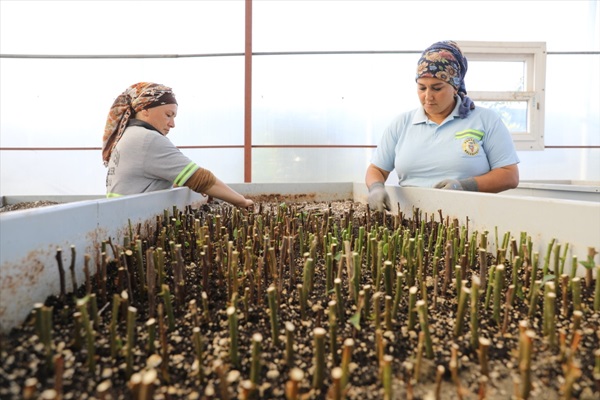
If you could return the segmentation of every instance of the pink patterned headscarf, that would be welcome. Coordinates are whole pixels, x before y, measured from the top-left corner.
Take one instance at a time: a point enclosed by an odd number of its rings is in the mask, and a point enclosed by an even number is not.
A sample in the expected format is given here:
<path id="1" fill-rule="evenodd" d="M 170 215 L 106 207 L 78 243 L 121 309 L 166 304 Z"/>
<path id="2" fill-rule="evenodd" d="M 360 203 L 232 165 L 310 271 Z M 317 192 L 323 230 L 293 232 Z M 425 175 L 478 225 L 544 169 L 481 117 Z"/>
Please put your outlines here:
<path id="1" fill-rule="evenodd" d="M 122 136 L 132 115 L 142 110 L 147 109 L 166 104 L 177 104 L 174 93 L 171 88 L 160 84 L 145 82 L 140 82 L 129 87 L 115 99 L 108 115 L 103 137 L 102 156 L 104 165 L 107 166 L 111 153 Z"/>

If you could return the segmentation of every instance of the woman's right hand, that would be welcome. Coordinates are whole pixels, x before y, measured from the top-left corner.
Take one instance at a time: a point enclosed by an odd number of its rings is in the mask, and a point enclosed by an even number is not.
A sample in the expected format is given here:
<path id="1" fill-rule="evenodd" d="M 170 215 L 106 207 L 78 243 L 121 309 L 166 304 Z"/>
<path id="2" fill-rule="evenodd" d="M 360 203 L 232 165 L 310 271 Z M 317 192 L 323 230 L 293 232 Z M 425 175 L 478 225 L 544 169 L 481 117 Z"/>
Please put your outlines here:
<path id="1" fill-rule="evenodd" d="M 243 201 L 240 202 L 240 204 L 235 204 L 239 207 L 246 208 L 251 207 L 255 204 L 254 203 L 251 199 L 243 198 Z"/>
<path id="2" fill-rule="evenodd" d="M 391 209 L 391 205 L 389 196 L 385 189 L 384 183 L 380 182 L 375 182 L 369 187 L 368 202 L 370 209 L 378 211 L 383 213 L 384 209 L 390 211 Z"/>

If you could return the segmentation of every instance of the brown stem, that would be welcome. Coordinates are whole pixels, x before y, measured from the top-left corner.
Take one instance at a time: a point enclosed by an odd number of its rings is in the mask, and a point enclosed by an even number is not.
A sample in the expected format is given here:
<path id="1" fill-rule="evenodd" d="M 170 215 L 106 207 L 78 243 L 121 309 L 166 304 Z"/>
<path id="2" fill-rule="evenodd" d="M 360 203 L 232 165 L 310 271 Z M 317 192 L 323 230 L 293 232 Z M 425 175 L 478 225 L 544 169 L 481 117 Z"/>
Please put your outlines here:
<path id="1" fill-rule="evenodd" d="M 62 250 L 61 248 L 57 248 L 56 255 L 55 259 L 56 258 L 58 265 L 59 274 L 60 290 L 60 300 L 64 300 L 66 295 L 65 282 L 65 271 L 63 266 L 62 255 Z"/>
<path id="2" fill-rule="evenodd" d="M 76 252 L 75 247 L 74 245 L 71 245 L 71 258 L 70 269 L 72 285 L 72 293 L 76 293 L 78 285 L 77 284 L 75 269 Z"/>

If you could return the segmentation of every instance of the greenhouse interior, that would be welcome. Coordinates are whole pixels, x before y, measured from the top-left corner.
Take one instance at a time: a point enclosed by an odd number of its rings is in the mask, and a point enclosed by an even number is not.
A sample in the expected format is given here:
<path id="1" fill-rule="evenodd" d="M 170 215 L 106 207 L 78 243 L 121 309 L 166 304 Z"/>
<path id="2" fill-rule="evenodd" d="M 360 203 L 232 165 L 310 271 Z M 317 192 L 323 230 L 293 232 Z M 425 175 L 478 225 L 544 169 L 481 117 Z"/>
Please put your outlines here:
<path id="1" fill-rule="evenodd" d="M 487 0 L 135 0 L 113 1 L 0 0 L 0 399 L 600 399 L 600 4 L 599 0 L 513 1 Z"/>

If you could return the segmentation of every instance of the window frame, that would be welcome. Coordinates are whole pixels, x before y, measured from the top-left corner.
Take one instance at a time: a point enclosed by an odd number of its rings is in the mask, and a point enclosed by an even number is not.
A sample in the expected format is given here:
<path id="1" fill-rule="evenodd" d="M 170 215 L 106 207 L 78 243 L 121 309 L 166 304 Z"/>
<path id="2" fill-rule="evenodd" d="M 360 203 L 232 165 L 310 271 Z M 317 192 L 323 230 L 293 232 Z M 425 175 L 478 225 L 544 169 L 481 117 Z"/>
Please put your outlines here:
<path id="1" fill-rule="evenodd" d="M 503 62 L 510 61 L 516 61 L 523 62 L 525 66 L 525 85 L 523 91 L 469 91 L 468 95 L 474 101 L 498 101 L 513 102 L 518 101 L 527 103 L 527 130 L 523 132 L 511 132 L 515 146 L 517 150 L 544 150 L 545 81 L 546 69 L 546 42 L 492 42 L 456 41 L 469 61 Z"/>

